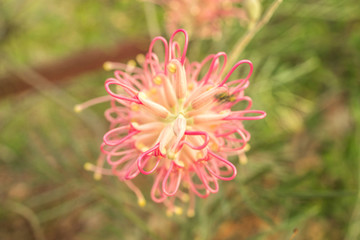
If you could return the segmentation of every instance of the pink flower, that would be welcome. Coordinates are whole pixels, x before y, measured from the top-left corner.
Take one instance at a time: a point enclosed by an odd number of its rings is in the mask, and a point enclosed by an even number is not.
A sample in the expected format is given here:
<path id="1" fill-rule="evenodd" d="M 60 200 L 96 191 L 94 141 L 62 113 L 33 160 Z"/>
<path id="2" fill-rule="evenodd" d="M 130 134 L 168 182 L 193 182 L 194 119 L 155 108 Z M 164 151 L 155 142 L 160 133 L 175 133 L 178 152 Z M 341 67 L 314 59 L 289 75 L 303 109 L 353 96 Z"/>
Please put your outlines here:
<path id="1" fill-rule="evenodd" d="M 156 3 L 162 6 L 165 11 L 165 19 L 167 31 L 171 33 L 180 27 L 187 28 L 190 34 L 202 38 L 221 37 L 223 24 L 230 19 L 237 19 L 243 24 L 253 24 L 253 22 L 258 20 L 261 12 L 261 3 L 257 0 L 146 0 L 148 1 Z"/>
<path id="2" fill-rule="evenodd" d="M 131 181 L 140 174 L 152 176 L 154 180 L 151 192 L 151 199 L 158 203 L 162 202 L 167 206 L 169 214 L 182 212 L 178 202 L 189 201 L 188 215 L 192 217 L 194 213 L 195 195 L 205 199 L 209 194 L 218 192 L 220 180 L 228 181 L 234 179 L 237 173 L 236 167 L 226 158 L 231 155 L 238 155 L 244 152 L 244 148 L 250 139 L 250 133 L 243 127 L 243 121 L 261 119 L 265 117 L 266 112 L 255 110 L 250 110 L 252 103 L 250 97 L 244 95 L 244 91 L 249 85 L 249 79 L 253 70 L 253 64 L 248 60 L 241 60 L 222 78 L 222 74 L 226 64 L 226 54 L 222 52 L 210 55 L 201 62 L 189 62 L 186 57 L 188 38 L 186 31 L 182 29 L 175 31 L 168 42 L 162 37 L 154 38 L 141 68 L 134 67 L 128 71 L 116 70 L 113 78 L 106 79 L 105 88 L 111 98 L 111 107 L 105 112 L 105 116 L 110 123 L 110 130 L 104 135 L 101 147 L 102 153 L 97 167 L 87 164 L 86 168 L 98 174 L 107 174 L 116 176 L 133 190 L 138 197 L 140 205 L 144 205 L 145 201 L 141 192 Z M 229 78 L 240 65 L 247 65 L 250 69 L 244 78 L 229 81 Z M 158 42 L 163 44 L 165 51 L 162 61 L 153 51 L 154 44 Z M 181 32 L 185 38 L 185 43 L 182 49 L 174 37 Z M 244 102 L 248 105 L 242 110 L 231 110 L 238 102 Z M 111 166 L 111 170 L 102 169 L 102 165 L 105 160 Z M 107 100 L 103 98 L 98 101 Z"/>

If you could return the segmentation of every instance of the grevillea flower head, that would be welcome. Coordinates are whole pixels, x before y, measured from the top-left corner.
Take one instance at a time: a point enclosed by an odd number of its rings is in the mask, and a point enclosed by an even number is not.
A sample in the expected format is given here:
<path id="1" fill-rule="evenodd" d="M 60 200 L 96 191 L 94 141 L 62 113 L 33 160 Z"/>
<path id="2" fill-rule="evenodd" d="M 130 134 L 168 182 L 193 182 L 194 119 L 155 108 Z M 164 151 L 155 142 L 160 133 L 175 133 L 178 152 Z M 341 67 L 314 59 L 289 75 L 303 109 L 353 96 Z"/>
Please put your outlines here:
<path id="1" fill-rule="evenodd" d="M 162 6 L 165 11 L 166 24 L 167 31 L 171 33 L 180 27 L 186 28 L 190 34 L 200 38 L 213 38 L 211 37 L 219 38 L 222 34 L 222 27 L 224 20 L 237 19 L 243 24 L 251 26 L 259 19 L 261 12 L 261 4 L 259 0 L 148 0 L 146 1 L 154 2 Z"/>
<path id="2" fill-rule="evenodd" d="M 237 169 L 226 157 L 242 154 L 250 138 L 250 134 L 243 126 L 244 121 L 261 119 L 265 117 L 265 111 L 251 110 L 252 102 L 251 97 L 245 96 L 244 91 L 249 85 L 249 79 L 253 71 L 253 64 L 248 60 L 241 60 L 222 78 L 227 58 L 224 52 L 209 55 L 202 62 L 190 62 L 186 57 L 188 38 L 186 31 L 181 29 L 174 32 L 169 42 L 162 37 L 154 37 L 141 67 L 131 67 L 126 70 L 122 64 L 107 63 L 108 67 L 117 67 L 121 69 L 115 71 L 115 77 L 106 80 L 105 88 L 109 95 L 92 102 L 111 100 L 111 107 L 104 113 L 110 124 L 110 129 L 104 136 L 98 166 L 87 164 L 86 168 L 95 172 L 98 177 L 102 174 L 114 175 L 126 183 L 138 197 L 140 205 L 145 205 L 145 200 L 139 188 L 131 181 L 141 174 L 154 178 L 150 194 L 153 201 L 167 205 L 169 214 L 182 212 L 179 203 L 189 201 L 187 214 L 193 216 L 196 195 L 203 198 L 219 191 L 219 180 L 230 181 L 237 175 Z M 240 65 L 247 65 L 249 70 L 245 77 L 230 81 L 229 78 Z M 165 50 L 161 60 L 153 51 L 154 45 L 159 42 L 163 44 Z M 183 48 L 175 39 L 181 33 L 185 39 Z M 241 110 L 234 110 L 233 107 L 243 101 L 247 107 Z M 105 160 L 112 169 L 101 168 Z"/>

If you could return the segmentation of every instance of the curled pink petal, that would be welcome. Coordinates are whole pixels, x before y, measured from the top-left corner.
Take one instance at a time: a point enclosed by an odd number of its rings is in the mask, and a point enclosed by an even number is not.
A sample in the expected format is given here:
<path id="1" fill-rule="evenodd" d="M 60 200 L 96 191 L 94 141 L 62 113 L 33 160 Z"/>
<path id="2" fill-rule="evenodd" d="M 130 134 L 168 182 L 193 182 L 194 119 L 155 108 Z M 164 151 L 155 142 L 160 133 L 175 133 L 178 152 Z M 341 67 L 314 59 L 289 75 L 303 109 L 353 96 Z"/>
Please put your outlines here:
<path id="1" fill-rule="evenodd" d="M 204 81 L 204 84 L 207 84 L 211 77 L 211 75 L 219 69 L 219 58 L 222 57 L 224 58 L 222 66 L 219 71 L 214 78 L 215 79 L 219 79 L 224 70 L 227 61 L 227 57 L 226 53 L 222 52 L 216 53 L 213 57 L 208 73 L 206 74 L 202 80 Z"/>
<path id="2" fill-rule="evenodd" d="M 240 79 L 232 81 L 226 85 L 230 86 L 229 87 L 229 91 L 232 93 L 230 94 L 243 94 L 243 92 L 248 86 L 249 88 L 250 83 L 248 79 Z"/>
<path id="3" fill-rule="evenodd" d="M 195 146 L 189 142 L 187 141 L 182 141 L 181 143 L 189 146 L 193 149 L 197 150 L 201 150 L 205 148 L 208 145 L 209 141 L 209 136 L 206 132 L 200 131 L 185 131 L 185 135 L 196 136 L 203 136 L 204 138 L 204 142 L 203 144 L 199 146 Z"/>
<path id="4" fill-rule="evenodd" d="M 161 159 L 157 159 L 157 160 L 154 166 L 150 171 L 146 171 L 143 169 L 147 162 L 148 162 L 149 158 L 149 154 L 154 153 L 157 149 L 158 151 L 159 146 L 158 144 L 141 154 L 140 155 L 137 160 L 137 164 L 139 171 L 143 174 L 147 175 L 153 173 L 156 169 L 159 164 L 160 160 Z"/>
<path id="5" fill-rule="evenodd" d="M 123 126 L 125 127 L 121 127 L 113 129 L 109 131 L 104 135 L 103 139 L 104 143 L 110 146 L 113 146 L 118 145 L 126 141 L 139 132 L 135 130 L 134 131 L 130 131 L 126 132 L 129 128 L 128 126 Z M 125 136 L 120 138 L 112 136 L 112 135 L 116 135 L 114 134 L 128 134 Z M 111 137 L 115 139 L 112 140 L 110 139 Z"/>
<path id="6" fill-rule="evenodd" d="M 165 55 L 164 62 L 165 66 L 166 66 L 169 60 L 169 49 L 168 44 L 165 38 L 158 36 L 159 37 L 155 37 L 150 44 L 148 55 L 150 57 L 152 56 L 153 52 L 152 53 L 154 45 L 157 41 L 161 41 L 163 43 L 165 51 Z M 153 76 L 157 74 L 157 73 L 153 67 L 153 65 L 151 65 L 151 70 L 153 74 Z M 164 73 L 166 74 L 167 72 L 166 68 L 164 68 Z"/>
<path id="7" fill-rule="evenodd" d="M 154 202 L 159 203 L 163 202 L 166 198 L 167 196 L 164 194 L 163 193 L 160 188 L 159 185 L 160 182 L 163 178 L 166 170 L 165 169 L 161 169 L 158 173 L 156 177 L 155 176 L 155 180 L 151 190 L 151 197 Z"/>
<path id="8" fill-rule="evenodd" d="M 211 151 L 208 151 L 208 154 L 219 161 L 223 163 L 227 166 L 232 170 L 232 175 L 228 177 L 225 177 L 221 176 L 212 169 L 210 167 L 206 166 L 206 167 L 210 173 L 219 179 L 227 181 L 231 180 L 235 178 L 237 174 L 237 170 L 235 166 L 232 163 L 225 159 L 215 154 Z"/>
<path id="9" fill-rule="evenodd" d="M 174 162 L 171 162 L 170 166 L 167 172 L 166 173 L 162 183 L 162 189 L 163 193 L 167 196 L 174 196 L 178 190 L 179 188 L 182 176 L 182 171 L 178 169 L 175 170 L 172 169 L 176 168 Z M 170 176 L 171 174 L 171 179 L 169 184 L 167 184 L 167 183 Z M 172 174 L 174 170 L 174 172 L 176 172 L 177 175 Z M 169 190 L 168 187 L 171 189 L 173 190 Z"/>
<path id="10" fill-rule="evenodd" d="M 201 163 L 197 163 L 194 165 L 194 169 L 197 175 L 201 181 L 206 190 L 211 193 L 217 193 L 219 188 L 217 180 L 210 175 L 208 175 L 201 165 L 203 164 Z M 214 187 L 212 187 L 211 188 L 210 183 L 214 183 Z"/>
<path id="11" fill-rule="evenodd" d="M 186 56 L 187 49 L 188 45 L 188 36 L 187 32 L 183 29 L 179 29 L 175 31 L 172 35 L 170 39 L 170 44 L 168 45 L 173 46 L 174 41 L 174 37 L 179 33 L 183 33 L 185 38 L 185 42 L 182 54 L 180 60 L 181 64 L 185 64 L 184 63 Z"/>
<path id="12" fill-rule="evenodd" d="M 242 111 L 236 111 L 232 112 L 229 116 L 225 117 L 224 120 L 255 120 L 264 119 L 262 118 L 266 117 L 266 112 L 258 110 L 246 110 Z M 246 114 L 260 114 L 257 116 L 243 116 Z"/>
<path id="13" fill-rule="evenodd" d="M 249 73 L 248 74 L 246 78 L 245 77 L 246 81 L 250 78 L 251 74 L 252 76 L 253 69 L 253 65 L 251 61 L 247 60 L 242 60 L 238 62 L 237 62 L 232 69 L 231 69 L 222 82 L 220 82 L 219 86 L 223 86 L 227 81 L 232 74 L 238 67 L 239 66 L 243 64 L 248 64 L 250 67 Z"/>
<path id="14" fill-rule="evenodd" d="M 193 181 L 189 175 L 187 178 L 187 183 L 189 184 L 191 191 L 197 195 L 198 197 L 203 198 L 207 198 L 209 196 L 210 192 L 203 184 L 201 185 L 196 185 Z M 205 193 L 203 193 L 199 192 L 200 189 L 204 189 Z M 197 176 L 199 176 L 194 172 L 193 171 L 192 175 Z"/>
<path id="15" fill-rule="evenodd" d="M 124 84 L 119 82 L 119 81 L 112 79 L 108 79 L 105 83 L 105 88 L 108 93 L 113 97 L 121 100 L 133 102 L 140 104 L 141 102 L 135 96 L 130 98 L 119 94 L 114 93 L 110 88 L 110 85 L 117 85 L 122 87 L 127 90 L 128 93 L 134 93 L 137 91 L 126 85 Z"/>

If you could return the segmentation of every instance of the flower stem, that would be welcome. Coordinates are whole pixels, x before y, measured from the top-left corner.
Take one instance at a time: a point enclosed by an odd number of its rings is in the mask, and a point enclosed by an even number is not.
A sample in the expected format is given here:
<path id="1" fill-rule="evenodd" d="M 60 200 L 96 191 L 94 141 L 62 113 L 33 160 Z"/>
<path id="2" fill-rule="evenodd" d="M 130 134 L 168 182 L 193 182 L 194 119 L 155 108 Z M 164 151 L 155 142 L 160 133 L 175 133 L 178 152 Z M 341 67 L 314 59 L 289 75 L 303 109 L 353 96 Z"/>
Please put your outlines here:
<path id="1" fill-rule="evenodd" d="M 235 45 L 234 49 L 229 57 L 229 63 L 226 68 L 228 68 L 234 65 L 238 58 L 238 57 L 242 52 L 255 35 L 255 34 L 261 30 L 264 25 L 268 23 L 271 18 L 276 10 L 282 2 L 284 0 L 275 0 L 272 4 L 267 10 L 260 21 L 252 28 L 248 29 L 246 33 L 242 36 Z M 228 69 L 224 72 L 226 73 Z"/>

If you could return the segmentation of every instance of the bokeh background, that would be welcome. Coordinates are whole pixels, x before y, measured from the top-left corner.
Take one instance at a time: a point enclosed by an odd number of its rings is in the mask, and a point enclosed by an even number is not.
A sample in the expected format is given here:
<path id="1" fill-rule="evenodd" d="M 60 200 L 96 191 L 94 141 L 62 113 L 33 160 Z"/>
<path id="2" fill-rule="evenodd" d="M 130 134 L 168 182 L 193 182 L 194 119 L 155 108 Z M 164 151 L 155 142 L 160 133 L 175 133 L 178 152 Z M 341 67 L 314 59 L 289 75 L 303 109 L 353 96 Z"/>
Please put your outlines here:
<path id="1" fill-rule="evenodd" d="M 286 0 L 278 6 L 269 22 L 260 29 L 236 59 L 251 59 L 255 70 L 246 93 L 254 99 L 254 108 L 268 112 L 266 119 L 246 124 L 252 135 L 251 148 L 247 153 L 247 164 L 237 162 L 239 173 L 235 180 L 221 183 L 220 192 L 205 199 L 198 199 L 195 217 L 177 216 L 167 217 L 163 206 L 149 201 L 150 183 L 140 179 L 148 204 L 143 208 L 138 207 L 135 195 L 114 177 L 104 177 L 99 181 L 94 180 L 92 174 L 83 168 L 85 162 L 96 162 L 102 137 L 107 128 L 103 113 L 108 104 L 101 104 L 77 114 L 73 110 L 75 104 L 106 94 L 102 83 L 113 74 L 100 68 L 105 60 L 114 60 L 125 63 L 146 51 L 150 39 L 158 33 L 169 38 L 168 24 L 174 22 L 192 30 L 188 58 L 193 61 L 200 61 L 208 54 L 223 51 L 231 54 L 240 39 L 258 23 L 274 2 L 267 0 L 260 1 L 262 9 L 260 16 L 245 21 L 243 15 L 244 1 L 237 1 L 232 7 L 238 10 L 234 17 L 208 18 L 192 22 L 184 9 L 191 1 L 167 1 L 172 2 L 187 2 L 175 15 L 165 1 L 95 0 L 58 1 L 52 0 L 0 0 L 0 239 L 58 240 L 65 239 L 295 239 L 360 239 L 360 6 L 357 0 L 340 1 L 332 0 Z M 198 30 L 207 21 L 218 21 L 220 31 L 203 31 Z M 210 6 L 212 1 L 203 0 L 201 4 Z"/>

